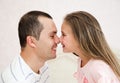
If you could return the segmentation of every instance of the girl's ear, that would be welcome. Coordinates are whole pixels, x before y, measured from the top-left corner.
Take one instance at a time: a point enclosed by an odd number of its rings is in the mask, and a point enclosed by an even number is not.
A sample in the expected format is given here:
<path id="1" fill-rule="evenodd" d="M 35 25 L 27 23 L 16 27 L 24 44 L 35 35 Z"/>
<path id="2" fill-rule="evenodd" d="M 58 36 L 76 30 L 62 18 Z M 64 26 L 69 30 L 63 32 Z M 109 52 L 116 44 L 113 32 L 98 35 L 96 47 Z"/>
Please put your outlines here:
<path id="1" fill-rule="evenodd" d="M 30 47 L 35 48 L 36 46 L 35 42 L 35 38 L 31 36 L 27 36 L 27 40 L 26 38 L 27 43 Z"/>

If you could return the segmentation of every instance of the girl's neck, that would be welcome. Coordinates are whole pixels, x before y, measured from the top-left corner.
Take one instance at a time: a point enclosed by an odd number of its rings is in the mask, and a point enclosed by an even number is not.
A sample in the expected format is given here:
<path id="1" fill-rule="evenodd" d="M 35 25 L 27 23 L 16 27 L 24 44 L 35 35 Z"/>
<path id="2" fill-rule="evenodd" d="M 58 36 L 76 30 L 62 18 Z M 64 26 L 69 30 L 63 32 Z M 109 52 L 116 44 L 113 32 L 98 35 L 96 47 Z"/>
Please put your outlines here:
<path id="1" fill-rule="evenodd" d="M 81 65 L 80 66 L 82 67 L 86 65 L 91 58 L 91 57 L 84 56 L 86 55 L 83 53 L 79 50 L 78 52 L 77 50 L 75 54 L 79 56 L 81 60 Z"/>
<path id="2" fill-rule="evenodd" d="M 90 59 L 91 58 L 83 58 L 79 57 L 81 58 L 81 62 L 80 66 L 83 67 L 87 64 Z"/>

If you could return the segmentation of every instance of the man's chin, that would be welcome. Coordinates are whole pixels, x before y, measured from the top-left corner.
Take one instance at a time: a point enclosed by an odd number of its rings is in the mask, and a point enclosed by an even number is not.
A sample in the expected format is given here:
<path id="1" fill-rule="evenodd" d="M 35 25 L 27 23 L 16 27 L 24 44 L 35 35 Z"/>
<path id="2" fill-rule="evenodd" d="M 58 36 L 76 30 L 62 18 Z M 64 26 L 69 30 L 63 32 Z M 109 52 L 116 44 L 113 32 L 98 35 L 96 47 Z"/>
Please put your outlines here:
<path id="1" fill-rule="evenodd" d="M 51 60 L 56 58 L 56 54 L 52 55 L 51 54 L 51 58 L 50 56 L 48 60 Z"/>
<path id="2" fill-rule="evenodd" d="M 55 59 L 56 58 L 56 54 L 54 55 L 53 56 L 51 59 Z"/>

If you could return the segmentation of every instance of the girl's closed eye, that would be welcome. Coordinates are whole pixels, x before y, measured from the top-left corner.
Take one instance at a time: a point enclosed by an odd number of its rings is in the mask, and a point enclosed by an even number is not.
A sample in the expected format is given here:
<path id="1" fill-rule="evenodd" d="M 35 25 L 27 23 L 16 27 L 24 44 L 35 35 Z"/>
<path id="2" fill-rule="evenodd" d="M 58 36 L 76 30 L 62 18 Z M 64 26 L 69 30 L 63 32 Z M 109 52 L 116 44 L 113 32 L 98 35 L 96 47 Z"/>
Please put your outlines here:
<path id="1" fill-rule="evenodd" d="M 66 36 L 63 32 L 62 35 L 62 36 Z"/>

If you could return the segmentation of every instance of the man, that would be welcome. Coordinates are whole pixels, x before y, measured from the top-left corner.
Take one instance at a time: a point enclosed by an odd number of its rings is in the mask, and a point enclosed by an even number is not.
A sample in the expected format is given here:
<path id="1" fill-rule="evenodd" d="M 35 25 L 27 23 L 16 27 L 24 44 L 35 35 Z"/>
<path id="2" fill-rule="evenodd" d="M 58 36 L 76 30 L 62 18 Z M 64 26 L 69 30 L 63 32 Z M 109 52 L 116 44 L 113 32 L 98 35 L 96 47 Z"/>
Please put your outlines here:
<path id="1" fill-rule="evenodd" d="M 56 36 L 57 31 L 56 27 L 53 21 L 51 16 L 48 14 L 44 12 L 40 11 L 30 11 L 22 17 L 19 23 L 18 30 L 20 43 L 21 47 L 21 51 L 19 56 L 17 56 L 6 70 L 1 74 L 1 78 L 3 82 L 4 83 L 46 83 L 50 82 L 47 80 L 49 79 L 48 68 L 47 64 L 45 63 L 47 60 L 54 59 L 56 56 L 56 49 L 58 42 L 59 44 L 59 39 L 57 35 Z"/>

